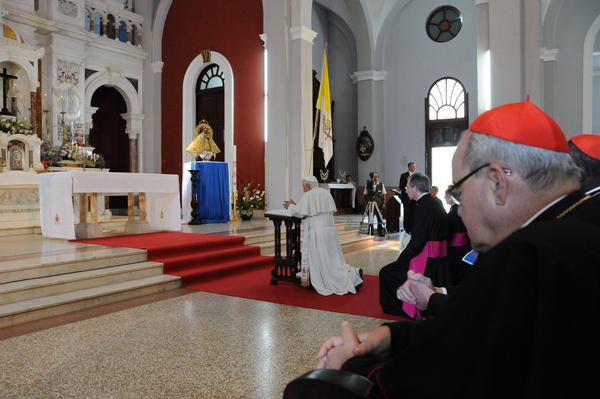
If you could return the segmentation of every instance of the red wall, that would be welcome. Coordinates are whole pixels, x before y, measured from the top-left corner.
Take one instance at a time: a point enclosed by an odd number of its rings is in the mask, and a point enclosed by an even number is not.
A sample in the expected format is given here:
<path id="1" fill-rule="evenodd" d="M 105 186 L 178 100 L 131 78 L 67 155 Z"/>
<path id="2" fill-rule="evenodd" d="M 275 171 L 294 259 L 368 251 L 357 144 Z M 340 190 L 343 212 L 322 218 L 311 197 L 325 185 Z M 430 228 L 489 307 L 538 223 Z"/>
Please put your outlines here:
<path id="1" fill-rule="evenodd" d="M 259 36 L 263 31 L 262 0 L 230 0 L 222 1 L 178 0 L 173 2 L 169 10 L 163 33 L 162 55 L 164 63 L 162 73 L 162 173 L 181 174 L 182 165 L 181 152 L 183 147 L 190 143 L 182 143 L 181 137 L 182 127 L 182 86 L 185 73 L 189 65 L 203 50 L 208 48 L 225 56 L 231 65 L 234 77 L 234 143 L 237 147 L 237 169 L 238 183 L 253 180 L 264 188 L 263 78 L 263 43 Z"/>

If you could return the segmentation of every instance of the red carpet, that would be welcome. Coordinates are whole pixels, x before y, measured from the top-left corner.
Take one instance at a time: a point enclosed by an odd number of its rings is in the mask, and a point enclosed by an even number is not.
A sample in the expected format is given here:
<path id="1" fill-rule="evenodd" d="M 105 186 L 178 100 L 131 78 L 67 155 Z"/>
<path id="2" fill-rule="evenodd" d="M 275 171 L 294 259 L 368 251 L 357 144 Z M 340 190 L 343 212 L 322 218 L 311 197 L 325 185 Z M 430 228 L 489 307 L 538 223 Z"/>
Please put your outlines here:
<path id="1" fill-rule="evenodd" d="M 404 318 L 382 314 L 378 299 L 378 276 L 365 276 L 365 281 L 360 292 L 356 294 L 321 296 L 312 289 L 303 288 L 290 282 L 279 282 L 277 286 L 270 285 L 272 262 L 272 257 L 260 256 L 260 247 L 243 245 L 244 237 L 237 236 L 211 235 L 171 232 L 153 233 L 78 240 L 80 242 L 110 246 L 146 249 L 148 253 L 148 260 L 164 263 L 164 273 L 182 277 L 182 286 L 185 288 L 231 296 L 330 311 L 395 320 L 400 320 Z"/>

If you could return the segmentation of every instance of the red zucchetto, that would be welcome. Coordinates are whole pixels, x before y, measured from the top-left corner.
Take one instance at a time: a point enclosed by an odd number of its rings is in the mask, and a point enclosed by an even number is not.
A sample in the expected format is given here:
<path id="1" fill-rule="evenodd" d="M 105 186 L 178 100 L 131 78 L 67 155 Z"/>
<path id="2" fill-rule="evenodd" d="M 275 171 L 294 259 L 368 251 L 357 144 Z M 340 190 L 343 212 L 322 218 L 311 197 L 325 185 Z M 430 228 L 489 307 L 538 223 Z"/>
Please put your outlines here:
<path id="1" fill-rule="evenodd" d="M 482 114 L 471 123 L 469 130 L 473 132 L 485 134 L 521 144 L 555 151 L 568 153 L 569 149 L 566 137 L 556 122 L 535 105 L 528 101 L 524 102 L 507 104 L 492 109 Z"/>
<path id="2" fill-rule="evenodd" d="M 592 134 L 583 134 L 578 136 L 572 137 L 570 140 L 577 148 L 587 155 L 597 160 L 600 160 L 600 136 Z"/>

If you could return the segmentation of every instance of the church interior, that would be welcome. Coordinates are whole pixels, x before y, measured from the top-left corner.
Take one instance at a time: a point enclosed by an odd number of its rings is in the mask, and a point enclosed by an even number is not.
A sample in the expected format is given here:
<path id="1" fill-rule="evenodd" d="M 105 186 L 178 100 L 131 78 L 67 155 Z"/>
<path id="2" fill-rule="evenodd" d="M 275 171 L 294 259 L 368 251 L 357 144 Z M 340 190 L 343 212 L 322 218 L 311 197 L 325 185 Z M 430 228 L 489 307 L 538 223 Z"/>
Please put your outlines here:
<path id="1" fill-rule="evenodd" d="M 0 0 L 0 77 L 4 86 L 0 119 L 0 398 L 280 398 L 288 381 L 316 367 L 318 346 L 347 320 L 359 331 L 387 321 L 376 313 L 361 314 L 232 294 L 224 288 L 232 272 L 216 265 L 206 279 L 214 282 L 223 273 L 223 286 L 208 290 L 185 283 L 185 277 L 167 273 L 169 267 L 183 269 L 188 258 L 176 260 L 179 266 L 163 266 L 143 246 L 99 245 L 85 239 L 163 232 L 235 237 L 255 249 L 252 256 L 229 249 L 227 264 L 249 267 L 250 257 L 269 262 L 281 249 L 272 234 L 280 229 L 264 214 L 281 209 L 283 201 L 301 197 L 303 177 L 314 175 L 333 194 L 338 210 L 334 220 L 346 262 L 371 277 L 395 258 L 405 243 L 398 214 L 387 207 L 388 236 L 380 239 L 362 232 L 363 189 L 375 170 L 388 190 L 385 200 L 393 208 L 400 177 L 411 161 L 443 191 L 452 181 L 450 160 L 461 134 L 478 115 L 495 106 L 528 99 L 557 121 L 568 138 L 582 134 L 600 134 L 600 0 L 253 0 Z M 331 102 L 332 158 L 327 162 L 319 141 L 315 107 L 322 82 L 328 80 Z M 218 186 L 218 200 L 197 195 L 197 187 Z M 285 289 L 287 282 L 271 285 L 265 277 L 265 290 Z M 203 255 L 210 264 L 220 251 Z M 322 76 L 326 54 L 328 76 Z M 199 140 L 211 142 L 206 152 Z"/>

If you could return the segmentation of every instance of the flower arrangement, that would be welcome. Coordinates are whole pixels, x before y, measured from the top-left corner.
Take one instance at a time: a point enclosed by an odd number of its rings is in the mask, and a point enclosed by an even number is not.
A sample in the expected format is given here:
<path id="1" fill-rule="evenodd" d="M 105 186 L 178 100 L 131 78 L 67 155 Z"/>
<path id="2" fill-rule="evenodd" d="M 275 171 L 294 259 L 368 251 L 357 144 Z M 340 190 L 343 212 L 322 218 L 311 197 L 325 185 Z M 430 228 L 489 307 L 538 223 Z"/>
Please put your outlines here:
<path id="1" fill-rule="evenodd" d="M 106 167 L 106 159 L 100 154 L 93 153 L 88 157 L 84 159 L 77 153 L 77 148 L 69 143 L 53 147 L 49 142 L 44 141 L 41 146 L 41 160 L 45 167 L 60 167 L 62 161 L 85 161 L 85 165 L 89 167 L 102 169 Z"/>
<path id="2" fill-rule="evenodd" d="M 238 191 L 238 196 L 237 205 L 238 209 L 242 210 L 257 209 L 262 206 L 263 201 L 265 193 L 265 190 L 260 190 L 260 184 L 254 186 L 254 182 L 250 181 L 249 183 L 243 184 L 242 189 Z"/>
<path id="3" fill-rule="evenodd" d="M 14 134 L 33 135 L 33 126 L 27 121 L 19 119 L 9 118 L 0 121 L 0 131 L 6 133 L 10 135 Z"/>
<path id="4" fill-rule="evenodd" d="M 41 146 L 41 160 L 45 167 L 51 166 L 55 167 L 56 166 L 60 166 L 59 162 L 63 160 L 61 153 L 61 147 L 52 147 L 50 143 L 46 141 L 44 141 Z"/>

